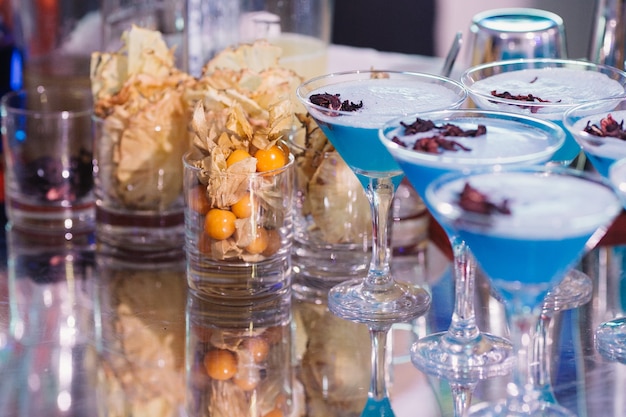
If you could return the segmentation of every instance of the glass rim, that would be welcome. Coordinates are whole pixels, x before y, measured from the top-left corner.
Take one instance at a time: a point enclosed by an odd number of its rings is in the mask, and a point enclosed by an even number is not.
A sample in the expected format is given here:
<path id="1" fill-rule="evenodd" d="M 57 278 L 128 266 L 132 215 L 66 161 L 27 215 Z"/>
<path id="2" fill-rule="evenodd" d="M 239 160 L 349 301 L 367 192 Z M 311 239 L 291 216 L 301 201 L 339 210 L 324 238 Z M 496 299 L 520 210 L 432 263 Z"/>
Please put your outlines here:
<path id="1" fill-rule="evenodd" d="M 481 23 L 485 20 L 500 17 L 507 17 L 524 16 L 539 18 L 543 18 L 547 21 L 553 22 L 553 24 L 541 30 L 530 32 L 543 32 L 552 28 L 562 29 L 564 25 L 563 17 L 553 12 L 546 10 L 529 7 L 505 7 L 482 11 L 475 14 L 472 19 L 472 23 L 481 28 L 486 30 L 493 31 L 493 29 L 489 28 Z M 515 33 L 524 33 L 529 31 L 521 31 Z"/>
<path id="2" fill-rule="evenodd" d="M 296 89 L 296 97 L 306 106 L 321 112 L 327 112 L 331 109 L 314 104 L 308 99 L 308 92 L 304 92 L 307 87 L 324 80 L 336 79 L 341 77 L 346 78 L 349 76 L 356 76 L 363 75 L 363 78 L 356 78 L 360 80 L 372 79 L 365 76 L 373 74 L 393 74 L 397 76 L 402 76 L 417 77 L 424 80 L 436 81 L 444 85 L 455 86 L 461 93 L 457 101 L 446 106 L 447 107 L 458 107 L 467 99 L 468 95 L 467 88 L 460 82 L 444 76 L 430 73 L 413 71 L 375 69 L 355 70 L 333 72 L 312 78 L 301 83 Z M 353 116 L 354 112 L 338 110 L 332 110 L 333 114 L 345 116 Z M 389 114 L 390 117 L 397 115 L 397 111 Z M 330 86 L 335 83 L 325 85 Z"/>
<path id="3" fill-rule="evenodd" d="M 626 186 L 623 190 L 619 185 L 620 182 L 626 182 L 626 156 L 625 158 L 621 158 L 612 163 L 609 169 L 608 177 L 609 181 L 615 189 L 616 193 L 621 194 L 626 196 Z"/>
<path id="4" fill-rule="evenodd" d="M 446 173 L 432 181 L 426 188 L 424 198 L 431 203 L 435 207 L 444 204 L 452 205 L 446 202 L 437 196 L 437 190 L 446 184 L 466 178 L 470 179 L 475 176 L 494 174 L 496 175 L 516 172 L 520 173 L 543 174 L 544 176 L 557 175 L 574 177 L 595 183 L 610 191 L 614 198 L 616 215 L 624 208 L 616 192 L 613 184 L 606 178 L 584 171 L 570 167 L 550 165 L 501 165 L 497 164 L 489 167 L 472 168 Z M 582 219 L 594 219 L 598 217 L 598 212 L 576 217 L 576 224 L 583 225 L 588 225 L 588 221 Z M 448 214 L 438 211 L 438 215 L 454 220 L 458 217 L 461 209 L 455 207 L 454 209 L 451 208 Z M 476 218 L 489 216 L 490 214 L 472 213 L 470 214 Z M 604 207 L 604 212 L 613 211 L 611 204 Z"/>
<path id="5" fill-rule="evenodd" d="M 94 104 L 91 89 L 87 87 L 72 86 L 67 88 L 38 86 L 36 87 L 24 88 L 6 93 L 0 100 L 0 106 L 3 116 L 13 114 L 22 116 L 27 115 L 34 116 L 38 118 L 58 117 L 59 115 L 63 115 L 62 119 L 71 119 L 94 115 Z M 12 104 L 12 100 L 29 96 L 40 97 L 47 94 L 51 95 L 52 97 L 64 99 L 71 98 L 85 99 L 89 105 L 79 109 L 31 109 L 19 107 Z"/>
<path id="6" fill-rule="evenodd" d="M 460 82 L 466 89 L 470 97 L 475 97 L 498 104 L 507 104 L 529 108 L 548 108 L 553 110 L 551 113 L 557 110 L 564 111 L 574 106 L 578 106 L 580 103 L 532 102 L 520 102 L 519 100 L 496 97 L 476 90 L 473 87 L 478 80 L 474 80 L 474 76 L 488 69 L 505 69 L 520 66 L 512 71 L 516 71 L 536 69 L 559 68 L 582 68 L 581 70 L 586 71 L 590 70 L 608 75 L 618 75 L 620 79 L 609 77 L 621 84 L 626 95 L 626 71 L 607 65 L 595 63 L 581 59 L 555 58 L 519 58 L 513 59 L 496 61 L 476 65 L 465 70 L 460 77 Z M 501 71 L 496 74 L 489 75 L 491 76 L 505 73 L 510 71 Z M 598 99 L 592 99 L 581 103 L 587 103 Z M 614 98 L 621 97 L 621 95 L 604 98 Z"/>
<path id="7" fill-rule="evenodd" d="M 429 112 L 416 113 L 395 118 L 387 122 L 379 130 L 379 137 L 385 146 L 413 161 L 417 160 L 427 163 L 443 163 L 447 165 L 461 163 L 478 167 L 488 164 L 510 165 L 533 161 L 548 160 L 565 142 L 566 136 L 565 131 L 554 122 L 529 115 L 490 110 L 472 109 L 449 109 Z M 401 146 L 387 137 L 387 131 L 398 128 L 401 121 L 405 121 L 416 117 L 437 119 L 441 121 L 455 120 L 455 115 L 466 115 L 479 120 L 483 115 L 488 120 L 492 116 L 499 116 L 494 119 L 512 121 L 516 123 L 530 122 L 534 128 L 539 128 L 544 131 L 551 137 L 558 136 L 556 143 L 536 153 L 518 156 L 506 157 L 496 160 L 487 161 L 479 158 L 466 158 L 448 153 L 438 154 L 432 154 L 424 152 L 418 152 Z"/>
<path id="8" fill-rule="evenodd" d="M 281 167 L 272 170 L 260 172 L 248 172 L 244 173 L 240 172 L 234 172 L 224 171 L 220 172 L 220 175 L 231 176 L 259 178 L 279 175 L 295 166 L 295 157 L 294 155 L 290 150 L 287 163 Z M 198 173 L 202 171 L 202 169 L 194 165 L 191 161 L 199 161 L 207 157 L 207 155 L 202 158 L 192 158 L 192 155 L 197 155 L 197 151 L 193 150 L 189 150 L 183 154 L 182 160 L 184 168 Z"/>
<path id="9" fill-rule="evenodd" d="M 581 120 L 592 116 L 604 114 L 605 115 L 614 111 L 615 111 L 615 106 L 611 106 L 611 110 L 600 110 L 606 107 L 602 106 L 614 103 L 616 106 L 623 103 L 626 105 L 626 92 L 623 96 L 610 97 L 588 101 L 578 104 L 566 110 L 562 117 L 563 126 L 576 138 L 583 138 L 587 139 L 594 138 L 595 136 L 583 131 L 574 129 L 574 126 Z M 608 136 L 601 138 L 604 140 L 622 140 L 620 139 Z M 626 106 L 624 108 L 620 110 L 626 112 Z"/>

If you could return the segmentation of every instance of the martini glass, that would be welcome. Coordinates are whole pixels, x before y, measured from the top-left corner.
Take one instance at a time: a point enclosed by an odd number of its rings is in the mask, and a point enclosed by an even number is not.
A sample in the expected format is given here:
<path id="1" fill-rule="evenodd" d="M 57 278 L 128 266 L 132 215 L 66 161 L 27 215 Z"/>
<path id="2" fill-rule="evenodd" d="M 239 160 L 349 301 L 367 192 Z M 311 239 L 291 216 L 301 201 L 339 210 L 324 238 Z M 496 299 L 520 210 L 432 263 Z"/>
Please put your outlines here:
<path id="1" fill-rule="evenodd" d="M 388 71 L 354 71 L 326 75 L 309 80 L 298 87 L 296 94 L 319 125 L 342 158 L 355 173 L 365 190 L 372 212 L 372 258 L 366 278 L 349 280 L 332 288 L 328 295 L 328 306 L 331 312 L 344 319 L 368 324 L 372 344 L 372 374 L 367 403 L 362 415 L 393 415 L 388 398 L 385 382 L 385 351 L 387 335 L 392 323 L 412 320 L 424 314 L 430 306 L 430 295 L 421 287 L 395 281 L 390 272 L 390 231 L 392 223 L 391 206 L 395 191 L 403 176 L 401 169 L 378 139 L 378 129 L 388 120 L 399 115 L 422 111 L 458 107 L 465 101 L 466 92 L 460 84 L 444 77 L 419 73 Z M 342 105 L 336 106 L 338 100 Z"/>
<path id="2" fill-rule="evenodd" d="M 556 124 L 527 116 L 501 112 L 474 110 L 453 110 L 427 112 L 395 119 L 385 124 L 380 133 L 381 140 L 396 160 L 424 201 L 426 187 L 442 175 L 471 168 L 488 167 L 495 164 L 508 165 L 526 165 L 546 163 L 561 146 L 564 140 L 564 132 Z M 450 383 L 454 397 L 455 415 L 462 416 L 470 404 L 474 387 L 479 380 L 507 374 L 511 370 L 514 357 L 509 341 L 480 331 L 476 323 L 474 301 L 475 264 L 470 250 L 454 229 L 441 222 L 453 248 L 455 273 L 455 305 L 450 326 L 446 331 L 429 335 L 415 342 L 411 348 L 411 358 L 415 366 L 427 374 L 446 379 Z M 453 139 L 456 146 L 429 152 L 415 150 L 415 146 L 445 131 L 445 126 L 454 126 L 470 133 L 479 126 L 485 126 L 485 133 L 474 137 L 448 136 L 449 140 Z M 438 127 L 424 131 L 414 127 L 418 120 L 431 122 Z M 437 220 L 437 212 L 426 202 L 430 210 Z"/>
<path id="3" fill-rule="evenodd" d="M 568 109 L 583 103 L 600 99 L 624 95 L 626 84 L 626 73 L 615 68 L 579 60 L 542 58 L 499 61 L 473 67 L 465 71 L 460 80 L 465 85 L 474 104 L 479 108 L 529 114 L 552 121 L 562 126 L 562 116 Z M 580 153 L 580 147 L 569 133 L 563 145 L 551 160 L 557 164 L 570 165 Z"/>
<path id="4" fill-rule="evenodd" d="M 621 205 L 610 184 L 605 179 L 576 170 L 560 167 L 505 167 L 497 165 L 490 169 L 451 174 L 434 181 L 426 192 L 426 199 L 442 221 L 457 232 L 470 246 L 479 264 L 490 280 L 492 287 L 504 301 L 517 361 L 512 380 L 507 386 L 507 398 L 495 403 L 482 403 L 470 408 L 468 416 L 536 416 L 549 417 L 574 416 L 568 410 L 556 404 L 542 400 L 532 381 L 529 363 L 533 336 L 545 296 L 559 283 L 579 260 L 587 248 L 592 247 L 621 210 Z"/>
<path id="5" fill-rule="evenodd" d="M 622 98 L 600 100 L 583 104 L 570 109 L 564 114 L 563 123 L 580 145 L 598 174 L 610 180 L 626 207 L 626 164 L 624 160 L 626 156 L 626 141 L 620 137 L 605 136 L 609 130 L 603 129 L 602 123 L 607 121 L 609 115 L 616 124 L 622 123 L 626 118 L 626 99 Z M 601 324 L 596 330 L 596 346 L 599 352 L 610 359 L 626 363 L 626 319 L 619 318 Z M 611 133 L 617 135 L 625 127 L 614 126 L 618 128 Z"/>

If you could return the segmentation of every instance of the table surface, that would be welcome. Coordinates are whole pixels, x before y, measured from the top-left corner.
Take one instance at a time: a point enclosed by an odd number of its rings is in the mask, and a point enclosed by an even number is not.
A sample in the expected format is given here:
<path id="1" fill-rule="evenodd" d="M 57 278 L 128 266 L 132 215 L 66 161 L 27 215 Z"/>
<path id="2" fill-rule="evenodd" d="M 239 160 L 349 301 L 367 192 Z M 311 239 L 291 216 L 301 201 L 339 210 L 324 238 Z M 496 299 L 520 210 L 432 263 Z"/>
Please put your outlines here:
<path id="1" fill-rule="evenodd" d="M 107 321 L 109 312 L 94 297 L 109 289 L 100 275 L 101 255 L 95 248 L 93 236 L 82 236 L 69 244 L 8 231 L 5 239 L 0 239 L 0 360 L 2 381 L 0 385 L 0 414 L 4 416 L 34 415 L 24 410 L 53 405 L 64 411 L 53 414 L 49 409 L 44 415 L 95 415 L 93 382 L 98 379 L 98 355 L 92 355 L 91 348 L 98 348 L 102 320 Z M 555 313 L 550 326 L 552 385 L 557 400 L 579 416 L 626 416 L 626 366 L 603 358 L 594 348 L 593 330 L 603 321 L 623 314 L 622 291 L 622 247 L 603 247 L 594 250 L 579 267 L 589 274 L 595 284 L 592 301 L 576 309 Z M 427 244 L 423 256 L 415 258 L 417 274 L 413 279 L 428 287 L 433 297 L 432 309 L 415 323 L 397 325 L 393 331 L 393 364 L 390 377 L 392 401 L 397 417 L 422 416 L 452 416 L 452 405 L 448 382 L 422 374 L 408 361 L 408 348 L 417 337 L 446 329 L 451 316 L 453 287 L 449 261 L 435 245 Z M 185 329 L 186 282 L 182 260 L 162 269 L 154 263 L 123 260 L 135 273 L 133 279 L 140 280 L 138 290 L 164 297 L 165 302 L 153 300 L 133 309 L 131 314 L 147 329 L 160 329 L 176 338 L 172 348 L 179 355 L 178 362 L 183 364 Z M 375 68 L 438 72 L 442 63 L 440 59 L 379 52 L 372 50 L 332 45 L 330 50 L 329 71 Z M 479 324 L 483 330 L 503 336 L 507 335 L 502 306 L 491 297 L 485 279 L 479 279 L 477 296 Z M 508 376 L 479 382 L 475 394 L 475 401 L 502 397 Z M 50 391 L 54 380 L 70 382 L 71 390 L 62 392 Z M 365 394 L 366 386 L 360 386 L 361 394 Z"/>

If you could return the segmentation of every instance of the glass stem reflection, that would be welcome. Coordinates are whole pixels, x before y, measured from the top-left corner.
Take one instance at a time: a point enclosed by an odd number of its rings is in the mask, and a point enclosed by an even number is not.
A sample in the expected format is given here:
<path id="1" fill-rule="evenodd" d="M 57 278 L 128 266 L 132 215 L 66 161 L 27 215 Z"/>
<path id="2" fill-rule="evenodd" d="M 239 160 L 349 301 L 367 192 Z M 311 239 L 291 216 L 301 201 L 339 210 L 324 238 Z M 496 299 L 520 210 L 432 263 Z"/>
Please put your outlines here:
<path id="1" fill-rule="evenodd" d="M 395 191 L 395 186 L 391 178 L 385 177 L 380 178 L 376 177 L 370 177 L 368 186 L 366 189 L 366 194 L 369 201 L 372 215 L 372 256 L 368 274 L 366 280 L 367 285 L 381 290 L 392 284 L 392 278 L 390 272 L 390 249 L 391 237 L 390 228 L 392 220 L 392 211 L 391 209 Z"/>
<path id="2" fill-rule="evenodd" d="M 372 350 L 371 355 L 371 364 L 372 370 L 368 398 L 378 401 L 382 401 L 388 396 L 386 384 L 386 359 L 387 337 L 390 325 L 372 325 L 369 329 Z"/>
<path id="3" fill-rule="evenodd" d="M 523 415 L 532 415 L 532 412 L 537 410 L 529 410 L 530 407 L 541 407 L 542 402 L 537 400 L 538 394 L 535 390 L 532 383 L 530 363 L 534 340 L 533 336 L 537 325 L 538 317 L 538 312 L 524 306 L 518 305 L 519 300 L 513 300 L 510 304 L 508 313 L 511 318 L 511 335 L 514 351 L 516 354 L 517 361 L 513 371 L 513 376 L 512 381 L 507 385 L 508 399 L 508 411 L 510 416 Z"/>

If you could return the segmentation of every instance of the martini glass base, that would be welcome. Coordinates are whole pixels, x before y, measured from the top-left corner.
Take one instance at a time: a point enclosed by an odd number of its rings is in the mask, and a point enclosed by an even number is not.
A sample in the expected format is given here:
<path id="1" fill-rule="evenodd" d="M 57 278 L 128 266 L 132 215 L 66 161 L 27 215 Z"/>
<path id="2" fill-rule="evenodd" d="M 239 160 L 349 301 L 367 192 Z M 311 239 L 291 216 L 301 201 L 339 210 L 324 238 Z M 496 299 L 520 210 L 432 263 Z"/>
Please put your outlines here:
<path id="1" fill-rule="evenodd" d="M 549 291 L 544 301 L 543 308 L 544 312 L 555 312 L 567 310 L 579 307 L 589 302 L 592 298 L 593 284 L 590 278 L 585 274 L 577 270 L 571 270 L 565 277 L 556 287 Z"/>
<path id="2" fill-rule="evenodd" d="M 380 324 L 384 325 L 399 322 L 410 321 L 426 313 L 430 306 L 431 295 L 423 288 L 413 285 L 393 281 L 383 286 L 369 285 L 365 279 L 353 279 L 334 286 L 328 293 L 328 305 L 331 312 L 341 318 L 352 321 L 372 325 Z"/>
<path id="3" fill-rule="evenodd" d="M 467 417 L 575 417 L 577 416 L 567 409 L 559 405 L 542 401 L 538 403 L 528 411 L 516 410 L 508 409 L 506 399 L 495 403 L 481 403 L 471 407 L 468 412 Z"/>
<path id="4" fill-rule="evenodd" d="M 507 340 L 487 333 L 481 333 L 477 338 L 466 341 L 457 340 L 447 331 L 430 335 L 420 339 L 411 346 L 411 358 L 414 365 L 424 373 L 458 383 L 471 383 L 480 380 L 509 374 L 515 361 L 511 343 Z"/>
<path id="5" fill-rule="evenodd" d="M 596 331 L 596 347 L 599 353 L 607 359 L 617 361 L 626 364 L 626 317 L 623 317 L 606 322 L 601 324 Z"/>

